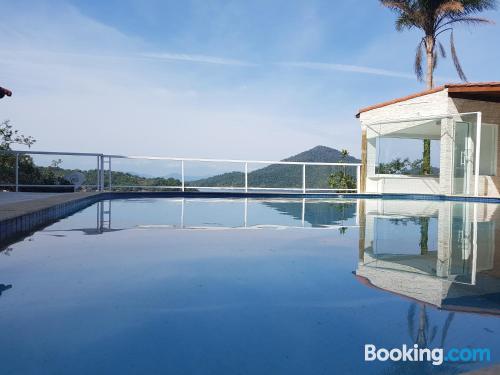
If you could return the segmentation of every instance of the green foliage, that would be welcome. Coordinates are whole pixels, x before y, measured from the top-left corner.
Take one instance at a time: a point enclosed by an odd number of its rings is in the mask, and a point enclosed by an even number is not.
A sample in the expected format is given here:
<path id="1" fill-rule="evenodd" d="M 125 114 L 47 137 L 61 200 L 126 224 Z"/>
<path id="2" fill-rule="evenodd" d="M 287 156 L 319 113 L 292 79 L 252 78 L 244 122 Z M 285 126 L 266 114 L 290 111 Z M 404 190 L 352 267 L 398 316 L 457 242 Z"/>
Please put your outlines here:
<path id="1" fill-rule="evenodd" d="M 346 168 L 342 166 L 342 168 L 331 174 L 328 179 L 328 184 L 330 188 L 339 190 L 356 189 L 357 185 L 356 180 L 351 174 L 346 173 Z M 340 161 L 341 163 L 346 162 L 346 160 L 349 155 L 348 151 L 346 149 L 342 149 L 341 153 L 341 157 Z"/>
<path id="2" fill-rule="evenodd" d="M 341 190 L 352 189 L 356 189 L 356 182 L 355 178 L 351 175 L 347 174 L 344 170 L 340 170 L 331 174 L 328 179 L 329 188 Z"/>
<path id="3" fill-rule="evenodd" d="M 401 159 L 403 158 L 396 158 L 391 161 L 387 163 L 380 163 L 376 168 L 376 174 L 391 174 L 414 175 L 439 175 L 439 169 L 434 167 L 430 168 L 428 173 L 424 173 L 424 170 L 427 171 L 423 166 L 423 159 L 417 159 L 413 161 L 410 161 L 409 158 Z"/>
<path id="4" fill-rule="evenodd" d="M 25 136 L 19 133 L 19 131 L 14 129 L 9 120 L 4 120 L 0 125 L 0 150 L 6 151 L 12 149 L 9 147 L 13 144 L 25 145 L 29 147 L 34 144 L 36 140 L 30 136 Z"/>

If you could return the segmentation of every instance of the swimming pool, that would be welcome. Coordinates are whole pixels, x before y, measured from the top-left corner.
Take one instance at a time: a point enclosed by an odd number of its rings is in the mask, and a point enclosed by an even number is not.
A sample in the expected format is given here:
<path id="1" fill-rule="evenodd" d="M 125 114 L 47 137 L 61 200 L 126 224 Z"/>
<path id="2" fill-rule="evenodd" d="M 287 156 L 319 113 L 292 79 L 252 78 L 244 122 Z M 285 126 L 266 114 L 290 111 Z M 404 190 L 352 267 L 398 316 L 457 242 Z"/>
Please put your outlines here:
<path id="1" fill-rule="evenodd" d="M 494 366 L 500 360 L 500 249 L 499 205 L 443 201 L 408 201 L 373 199 L 234 199 L 156 198 L 103 200 L 47 227 L 0 252 L 0 374 L 110 374 L 321 374 L 344 373 L 455 373 Z M 426 362 L 364 361 L 364 346 L 371 343 L 382 349 L 417 344 L 421 347 L 490 348 L 491 362 L 446 362 L 438 367 Z"/>

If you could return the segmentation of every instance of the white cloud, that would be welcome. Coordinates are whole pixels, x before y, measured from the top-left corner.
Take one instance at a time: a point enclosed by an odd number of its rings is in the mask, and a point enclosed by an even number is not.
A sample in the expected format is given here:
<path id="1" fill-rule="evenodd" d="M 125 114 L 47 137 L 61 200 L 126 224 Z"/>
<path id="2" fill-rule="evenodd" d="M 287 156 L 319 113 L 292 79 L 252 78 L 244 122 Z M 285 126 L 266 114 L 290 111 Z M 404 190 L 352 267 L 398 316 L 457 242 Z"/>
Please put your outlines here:
<path id="1" fill-rule="evenodd" d="M 165 53 L 164 53 L 144 53 L 140 55 L 147 58 L 163 60 L 172 61 L 179 61 L 197 63 L 201 63 L 221 65 L 242 66 L 256 66 L 256 64 L 240 60 L 225 58 L 211 56 L 192 54 Z"/>
<path id="2" fill-rule="evenodd" d="M 410 79 L 414 80 L 415 78 L 414 74 L 410 74 L 398 72 L 382 69 L 370 67 L 354 65 L 339 64 L 331 63 L 307 62 L 284 62 L 279 64 L 281 65 L 291 67 L 319 70 L 341 71 L 342 72 L 358 73 L 382 76 L 386 76 L 400 78 Z"/>

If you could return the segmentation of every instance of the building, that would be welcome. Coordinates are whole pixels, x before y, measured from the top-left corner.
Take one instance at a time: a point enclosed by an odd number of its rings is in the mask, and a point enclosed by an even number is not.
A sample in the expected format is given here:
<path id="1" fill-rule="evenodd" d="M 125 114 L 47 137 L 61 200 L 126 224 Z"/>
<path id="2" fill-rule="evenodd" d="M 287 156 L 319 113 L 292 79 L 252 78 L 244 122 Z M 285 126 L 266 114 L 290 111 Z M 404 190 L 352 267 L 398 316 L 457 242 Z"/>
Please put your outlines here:
<path id="1" fill-rule="evenodd" d="M 361 122 L 362 132 L 362 169 L 360 181 L 361 191 L 369 193 L 415 193 L 426 194 L 500 196 L 500 168 L 498 148 L 498 127 L 500 123 L 500 82 L 449 84 L 427 91 L 361 109 L 357 115 Z M 388 171 L 389 159 L 391 155 L 395 157 L 411 143 L 422 145 L 424 139 L 429 139 L 435 155 L 432 161 L 433 173 L 429 175 L 418 173 L 418 160 L 406 160 L 406 169 L 398 168 Z M 422 155 L 423 146 L 422 148 L 418 153 Z"/>

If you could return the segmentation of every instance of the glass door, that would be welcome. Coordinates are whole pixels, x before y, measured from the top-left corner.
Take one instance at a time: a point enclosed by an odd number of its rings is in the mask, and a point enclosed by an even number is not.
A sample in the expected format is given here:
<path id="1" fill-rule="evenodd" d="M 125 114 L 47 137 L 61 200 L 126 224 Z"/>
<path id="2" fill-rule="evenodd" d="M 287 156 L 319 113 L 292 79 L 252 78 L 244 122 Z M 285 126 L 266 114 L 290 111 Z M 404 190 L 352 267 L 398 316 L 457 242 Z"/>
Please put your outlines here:
<path id="1" fill-rule="evenodd" d="M 466 195 L 470 194 L 471 180 L 473 169 L 474 143 L 473 145 L 472 133 L 473 127 L 471 123 L 467 122 L 455 122 L 455 128 L 454 137 L 455 141 L 453 167 L 453 194 L 460 195 Z"/>

